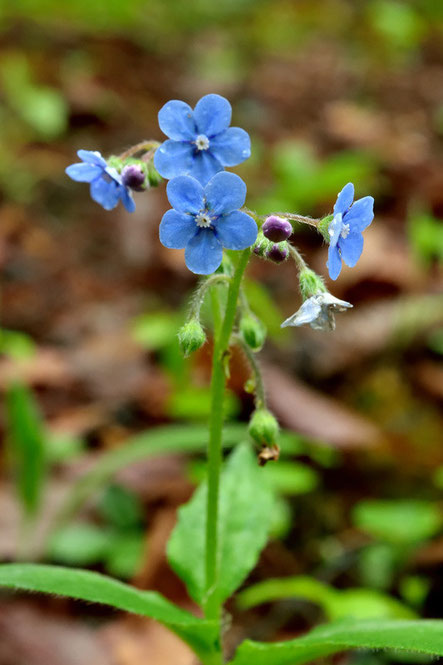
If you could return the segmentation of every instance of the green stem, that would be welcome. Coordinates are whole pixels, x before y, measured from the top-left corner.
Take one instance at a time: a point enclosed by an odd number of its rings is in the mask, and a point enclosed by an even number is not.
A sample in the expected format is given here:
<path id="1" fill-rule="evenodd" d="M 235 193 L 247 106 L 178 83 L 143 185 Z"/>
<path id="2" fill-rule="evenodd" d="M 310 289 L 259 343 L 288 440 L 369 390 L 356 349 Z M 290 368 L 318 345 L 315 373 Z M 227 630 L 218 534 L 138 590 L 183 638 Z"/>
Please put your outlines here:
<path id="1" fill-rule="evenodd" d="M 225 368 L 225 356 L 228 350 L 230 338 L 234 322 L 242 277 L 248 262 L 251 250 L 247 248 L 241 254 L 229 287 L 225 315 L 222 325 L 214 341 L 211 386 L 211 410 L 209 424 L 208 464 L 208 485 L 206 519 L 206 541 L 205 564 L 206 586 L 205 614 L 208 619 L 214 619 L 220 621 L 221 607 L 217 592 L 218 573 L 219 569 L 218 532 L 219 502 L 219 489 L 222 460 L 222 445 L 223 405 L 226 381 Z"/>
<path id="2" fill-rule="evenodd" d="M 302 256 L 296 248 L 292 245 L 288 244 L 290 254 L 296 263 L 299 271 L 307 269 L 308 267 Z"/>

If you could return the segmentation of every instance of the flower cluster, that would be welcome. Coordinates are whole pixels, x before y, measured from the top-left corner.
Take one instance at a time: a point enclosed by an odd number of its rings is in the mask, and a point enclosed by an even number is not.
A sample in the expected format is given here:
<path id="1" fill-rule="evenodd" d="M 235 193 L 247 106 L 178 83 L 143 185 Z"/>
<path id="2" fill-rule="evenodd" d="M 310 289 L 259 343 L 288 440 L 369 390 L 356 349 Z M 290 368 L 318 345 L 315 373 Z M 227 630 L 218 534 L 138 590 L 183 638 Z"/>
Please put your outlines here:
<path id="1" fill-rule="evenodd" d="M 170 180 L 167 189 L 168 198 L 173 208 L 165 213 L 160 224 L 160 240 L 165 247 L 185 249 L 185 261 L 188 268 L 196 274 L 211 274 L 221 265 L 223 249 L 244 250 L 255 242 L 258 230 L 256 223 L 250 216 L 238 209 L 244 205 L 247 187 L 238 175 L 223 172 L 224 167 L 237 165 L 250 156 L 250 140 L 248 134 L 242 129 L 230 126 L 232 110 L 228 101 L 219 95 L 212 94 L 202 97 L 193 110 L 183 101 L 173 100 L 164 105 L 159 114 L 159 126 L 169 138 L 155 151 L 154 164 L 160 175 Z"/>

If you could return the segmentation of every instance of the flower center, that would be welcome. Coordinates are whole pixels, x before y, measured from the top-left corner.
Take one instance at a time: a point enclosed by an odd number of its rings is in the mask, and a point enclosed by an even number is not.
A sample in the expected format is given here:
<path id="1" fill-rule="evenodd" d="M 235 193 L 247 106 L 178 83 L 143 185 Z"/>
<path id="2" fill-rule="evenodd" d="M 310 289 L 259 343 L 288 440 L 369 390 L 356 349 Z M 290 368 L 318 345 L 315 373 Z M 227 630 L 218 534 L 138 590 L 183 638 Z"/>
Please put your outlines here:
<path id="1" fill-rule="evenodd" d="M 195 220 L 198 227 L 203 228 L 207 228 L 211 227 L 211 223 L 212 221 L 210 216 L 209 213 L 205 212 L 201 212 L 196 215 Z"/>
<path id="2" fill-rule="evenodd" d="M 340 236 L 345 239 L 348 237 L 350 230 L 350 225 L 348 224 L 343 224 Z"/>
<path id="3" fill-rule="evenodd" d="M 195 141 L 195 144 L 197 148 L 197 150 L 201 151 L 202 150 L 207 150 L 209 147 L 209 140 L 207 136 L 202 134 L 198 135 Z"/>

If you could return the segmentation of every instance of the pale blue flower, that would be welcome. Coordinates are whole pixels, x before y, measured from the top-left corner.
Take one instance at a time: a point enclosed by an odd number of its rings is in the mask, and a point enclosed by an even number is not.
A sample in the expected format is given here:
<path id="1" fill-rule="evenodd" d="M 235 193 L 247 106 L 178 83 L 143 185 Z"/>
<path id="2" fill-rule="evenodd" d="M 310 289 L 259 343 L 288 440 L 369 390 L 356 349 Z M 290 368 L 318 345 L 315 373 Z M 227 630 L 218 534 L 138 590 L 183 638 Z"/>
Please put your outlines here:
<path id="1" fill-rule="evenodd" d="M 208 94 L 198 101 L 194 110 L 184 102 L 176 100 L 169 101 L 163 106 L 158 115 L 160 128 L 170 138 L 155 151 L 154 166 L 163 178 L 170 179 L 180 175 L 191 175 L 204 185 L 208 182 L 213 175 L 227 167 L 238 165 L 250 157 L 250 138 L 246 131 L 237 127 L 230 127 L 232 110 L 229 101 L 217 94 Z"/>
<path id="2" fill-rule="evenodd" d="M 124 185 L 120 175 L 115 168 L 108 166 L 107 162 L 98 151 L 79 150 L 77 153 L 82 162 L 73 164 L 67 167 L 65 171 L 69 177 L 78 182 L 89 182 L 91 198 L 107 210 L 111 210 L 116 207 L 120 199 L 128 212 L 133 212 L 135 209 L 135 205 L 130 188 Z"/>
<path id="3" fill-rule="evenodd" d="M 374 215 L 373 210 L 374 200 L 372 196 L 367 196 L 358 200 L 353 203 L 354 193 L 354 187 L 352 183 L 347 183 L 338 196 L 334 208 L 334 216 L 329 226 L 330 241 L 327 265 L 331 279 L 335 280 L 339 276 L 342 265 L 342 260 L 350 267 L 355 266 L 361 255 L 363 248 L 363 240 L 362 231 L 372 222 Z"/>
<path id="4" fill-rule="evenodd" d="M 297 327 L 308 324 L 315 330 L 331 331 L 335 329 L 335 312 L 341 312 L 354 306 L 350 303 L 339 299 L 335 297 L 328 292 L 321 292 L 307 299 L 301 306 L 298 311 L 282 323 L 280 327 L 286 327 L 290 326 Z"/>
<path id="5" fill-rule="evenodd" d="M 185 249 L 185 261 L 188 268 L 196 274 L 211 274 L 221 265 L 223 249 L 242 250 L 252 245 L 257 238 L 257 225 L 251 217 L 238 209 L 244 204 L 246 193 L 246 185 L 240 177 L 231 173 L 223 172 L 215 175 L 204 187 L 192 176 L 179 176 L 171 180 L 167 186 L 167 195 L 173 209 L 167 211 L 163 217 L 160 226 L 160 240 L 165 247 L 177 249 Z"/>

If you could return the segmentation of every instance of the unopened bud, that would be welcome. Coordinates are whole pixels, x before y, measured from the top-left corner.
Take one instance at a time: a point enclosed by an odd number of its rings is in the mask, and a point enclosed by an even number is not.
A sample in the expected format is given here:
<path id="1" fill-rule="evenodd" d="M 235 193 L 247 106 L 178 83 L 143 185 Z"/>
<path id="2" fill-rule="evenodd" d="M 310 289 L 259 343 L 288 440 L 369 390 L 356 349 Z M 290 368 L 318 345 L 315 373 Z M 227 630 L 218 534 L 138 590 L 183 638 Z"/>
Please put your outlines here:
<path id="1" fill-rule="evenodd" d="M 279 426 L 277 421 L 273 414 L 266 409 L 258 409 L 253 414 L 250 421 L 248 430 L 251 438 L 261 445 L 265 444 L 274 445 L 278 436 L 279 430 Z"/>
<path id="2" fill-rule="evenodd" d="M 240 321 L 240 332 L 246 344 L 254 351 L 259 351 L 263 346 L 266 336 L 266 328 L 262 321 L 260 320 L 252 314 L 248 313 L 243 316 Z"/>
<path id="3" fill-rule="evenodd" d="M 178 333 L 179 345 L 185 357 L 202 347 L 206 340 L 206 335 L 199 321 L 194 318 L 184 324 Z"/>
<path id="4" fill-rule="evenodd" d="M 123 186 L 124 185 L 136 191 L 144 191 L 145 178 L 146 178 L 144 170 L 136 164 L 131 164 L 124 167 L 121 174 Z"/>
<path id="5" fill-rule="evenodd" d="M 262 230 L 264 235 L 267 239 L 277 243 L 287 240 L 292 235 L 293 229 L 291 223 L 287 220 L 271 214 L 266 220 L 263 225 Z"/>
<path id="6" fill-rule="evenodd" d="M 288 257 L 289 253 L 286 242 L 282 242 L 277 244 L 273 244 L 265 253 L 265 257 L 270 260 L 277 264 L 285 261 Z"/>
<path id="7" fill-rule="evenodd" d="M 324 285 L 323 279 L 312 270 L 308 268 L 302 269 L 299 274 L 299 280 L 300 290 L 304 300 L 305 300 L 319 293 L 326 292 L 326 288 Z"/>

